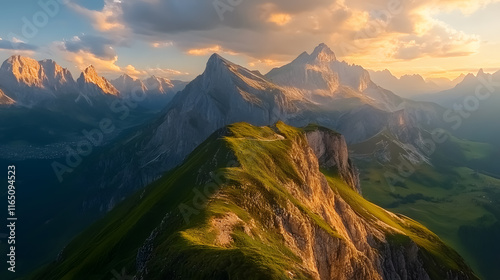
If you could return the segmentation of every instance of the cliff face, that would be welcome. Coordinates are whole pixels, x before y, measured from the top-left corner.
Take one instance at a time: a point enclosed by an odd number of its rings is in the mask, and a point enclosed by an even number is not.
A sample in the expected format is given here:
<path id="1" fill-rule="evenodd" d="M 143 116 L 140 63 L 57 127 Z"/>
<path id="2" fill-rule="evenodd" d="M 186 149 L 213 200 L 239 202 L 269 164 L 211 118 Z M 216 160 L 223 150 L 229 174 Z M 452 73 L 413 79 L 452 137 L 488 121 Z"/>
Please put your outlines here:
<path id="1" fill-rule="evenodd" d="M 306 128 L 306 132 L 305 135 L 308 142 L 318 160 L 321 167 L 329 169 L 333 168 L 337 170 L 341 178 L 346 181 L 347 184 L 351 186 L 359 193 L 361 193 L 359 174 L 357 170 L 349 158 L 347 145 L 344 136 L 331 130 L 325 129 L 317 127 L 319 128 Z"/>
<path id="2" fill-rule="evenodd" d="M 109 279 L 116 263 L 126 266 L 130 276 L 136 279 L 302 279 L 475 279 L 474 275 L 457 253 L 441 242 L 437 236 L 411 219 L 388 212 L 364 200 L 357 191 L 355 171 L 349 162 L 345 142 L 339 134 L 323 128 L 309 126 L 304 129 L 296 129 L 280 122 L 272 127 L 255 127 L 244 123 L 234 124 L 214 134 L 194 151 L 182 165 L 167 174 L 160 180 L 118 206 L 101 221 L 86 231 L 65 249 L 57 260 L 34 279 L 60 279 L 66 276 L 81 278 L 92 270 L 94 279 Z"/>

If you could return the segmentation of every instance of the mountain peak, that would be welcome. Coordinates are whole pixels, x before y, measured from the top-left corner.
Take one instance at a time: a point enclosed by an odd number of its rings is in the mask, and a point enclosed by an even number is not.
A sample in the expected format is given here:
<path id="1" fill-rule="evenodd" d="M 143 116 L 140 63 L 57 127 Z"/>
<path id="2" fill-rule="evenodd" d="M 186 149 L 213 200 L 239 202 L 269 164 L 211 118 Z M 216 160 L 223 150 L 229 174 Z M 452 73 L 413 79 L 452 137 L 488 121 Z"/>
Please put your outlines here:
<path id="1" fill-rule="evenodd" d="M 229 61 L 224 58 L 218 54 L 217 53 L 213 53 L 215 54 L 212 54 L 207 62 L 207 68 L 209 67 L 213 67 L 219 65 L 223 65 L 223 64 L 227 65 Z"/>
<path id="2" fill-rule="evenodd" d="M 123 79 L 125 81 L 133 81 L 138 80 L 129 75 L 125 73 L 126 74 L 122 74 L 118 79 Z"/>
<path id="3" fill-rule="evenodd" d="M 207 62 L 204 74 L 215 75 L 213 74 L 219 75 L 222 73 L 226 73 L 231 72 L 235 73 L 236 69 L 238 69 L 243 68 L 243 67 L 233 63 L 216 53 L 212 54 Z"/>
<path id="4" fill-rule="evenodd" d="M 480 68 L 476 76 L 478 77 L 481 76 L 485 75 L 485 73 L 483 69 L 482 67 L 481 70 Z"/>
<path id="5" fill-rule="evenodd" d="M 31 63 L 38 63 L 36 60 L 29 57 L 24 56 L 20 55 L 12 55 L 12 56 L 8 58 L 5 62 L 12 64 L 17 63 L 24 63 L 22 64 Z"/>
<path id="6" fill-rule="evenodd" d="M 329 62 L 336 61 L 336 57 L 334 53 L 326 44 L 322 43 L 316 47 L 310 57 L 318 61 L 325 62 Z"/>
<path id="7" fill-rule="evenodd" d="M 38 76 L 40 68 L 41 68 L 39 62 L 34 59 L 27 57 L 19 55 L 14 55 L 10 57 L 2 64 L 1 69 L 4 71 L 11 72 L 17 79 L 24 75 L 28 74 L 32 76 Z"/>
<path id="8" fill-rule="evenodd" d="M 89 65 L 88 67 L 84 69 L 83 73 L 88 74 L 95 74 L 93 73 L 97 74 L 97 72 L 94 66 L 93 65 Z"/>
<path id="9" fill-rule="evenodd" d="M 47 82 L 46 71 L 43 64 L 31 58 L 18 55 L 13 55 L 4 62 L 1 67 L 2 82 L 5 84 L 3 85 L 9 87 L 14 87 L 21 85 L 29 87 L 46 88 L 50 86 Z"/>
<path id="10" fill-rule="evenodd" d="M 101 93 L 118 96 L 119 92 L 108 80 L 98 75 L 96 70 L 94 66 L 90 65 L 82 72 L 77 82 L 80 86 L 83 89 L 97 94 Z"/>
<path id="11" fill-rule="evenodd" d="M 46 59 L 39 61 L 39 63 L 47 65 L 57 65 L 57 64 L 54 60 L 50 59 Z"/>

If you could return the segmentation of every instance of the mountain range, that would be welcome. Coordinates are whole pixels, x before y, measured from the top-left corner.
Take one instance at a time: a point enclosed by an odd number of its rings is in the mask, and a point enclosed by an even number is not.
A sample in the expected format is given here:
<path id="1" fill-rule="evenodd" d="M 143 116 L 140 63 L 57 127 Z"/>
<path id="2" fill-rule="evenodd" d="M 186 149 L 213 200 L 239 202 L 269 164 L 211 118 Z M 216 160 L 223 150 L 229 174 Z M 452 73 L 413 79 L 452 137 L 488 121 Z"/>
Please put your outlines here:
<path id="1" fill-rule="evenodd" d="M 108 188 L 119 191 L 113 199 L 108 197 L 106 203 L 100 198 L 104 210 L 110 207 L 109 202 L 120 200 L 123 194 L 153 181 L 163 172 L 176 166 L 212 133 L 223 126 L 243 121 L 256 125 L 270 125 L 280 120 L 296 126 L 303 126 L 309 123 L 317 123 L 339 131 L 345 135 L 348 143 L 356 143 L 368 139 L 386 128 L 403 141 L 418 139 L 420 134 L 419 127 L 420 123 L 427 125 L 439 120 L 435 105 L 415 102 L 401 98 L 377 86 L 369 80 L 367 72 L 360 67 L 336 61 L 333 53 L 324 45 L 319 45 L 310 55 L 302 54 L 290 64 L 274 70 L 265 76 L 235 64 L 214 53 L 208 60 L 205 71 L 186 86 L 184 90 L 178 93 L 155 122 L 135 132 L 119 148 L 111 150 L 109 155 L 102 155 L 99 162 L 90 166 L 99 166 L 100 170 L 90 171 L 101 180 L 109 179 L 109 174 L 113 174 L 113 185 Z M 272 80 L 286 75 L 298 77 L 289 80 L 299 84 L 303 73 L 316 77 L 313 84 L 327 85 L 332 76 L 341 82 L 336 86 L 312 89 L 294 87 L 296 84 L 285 85 L 283 80 L 278 85 Z M 318 89 L 321 93 L 321 103 L 317 98 Z M 132 160 L 129 156 L 131 151 L 136 155 Z M 94 185 L 90 182 L 86 181 L 85 185 Z"/>
<path id="2" fill-rule="evenodd" d="M 416 74 L 410 75 L 404 75 L 398 78 L 392 74 L 389 70 L 385 69 L 386 70 L 378 71 L 368 70 L 373 81 L 377 84 L 401 96 L 409 98 L 413 98 L 416 96 L 427 95 L 445 90 L 451 89 L 463 80 L 466 76 L 463 74 L 452 80 L 445 78 L 433 78 L 425 79 L 420 75 Z"/>
<path id="3" fill-rule="evenodd" d="M 52 248 L 50 255 L 41 257 L 37 264 L 54 257 L 63 244 L 84 227 L 104 215 L 114 225 L 131 211 L 139 211 L 127 197 L 139 191 L 134 197 L 142 197 L 146 190 L 159 189 L 146 200 L 161 199 L 171 202 L 168 194 L 156 196 L 162 187 L 156 187 L 155 182 L 168 182 L 173 194 L 186 191 L 179 187 L 184 181 L 175 182 L 168 177 L 178 178 L 177 174 L 198 179 L 215 170 L 192 167 L 190 158 L 198 157 L 222 168 L 227 168 L 218 156 L 217 149 L 203 152 L 207 145 L 219 147 L 212 133 L 223 130 L 217 135 L 244 141 L 245 149 L 232 149 L 229 154 L 236 154 L 247 148 L 251 150 L 253 141 L 267 149 L 281 149 L 283 143 L 293 142 L 285 132 L 294 129 L 283 124 L 274 125 L 280 121 L 299 128 L 314 123 L 327 128 L 309 127 L 313 131 L 305 136 L 310 141 L 309 148 L 301 143 L 301 151 L 295 151 L 301 157 L 311 158 L 310 148 L 322 167 L 328 169 L 334 161 L 336 174 L 321 174 L 311 169 L 315 177 L 329 176 L 356 191 L 356 196 L 350 193 L 342 198 L 352 208 L 363 199 L 357 193 L 365 183 L 370 194 L 377 193 L 382 187 L 382 183 L 363 179 L 374 171 L 384 175 L 385 168 L 401 168 L 388 158 L 406 158 L 413 162 L 424 162 L 441 168 L 442 158 L 464 152 L 463 163 L 468 147 L 478 145 L 471 142 L 457 142 L 456 149 L 444 150 L 434 157 L 423 150 L 434 128 L 448 128 L 443 116 L 448 106 L 403 98 L 380 86 L 372 80 L 370 72 L 359 66 L 340 61 L 326 45 L 320 44 L 310 53 L 304 52 L 289 64 L 272 70 L 265 75 L 233 63 L 217 54 L 210 57 L 203 73 L 189 83 L 168 80 L 156 77 L 140 80 L 124 75 L 115 80 L 109 81 L 99 76 L 93 67 L 87 68 L 76 82 L 59 67 L 50 68 L 43 63 L 19 57 L 6 64 L 5 71 L 12 74 L 0 75 L 0 88 L 5 90 L 4 104 L 0 113 L 8 115 L 19 107 L 52 108 L 46 104 L 60 100 L 74 104 L 86 104 L 85 114 L 101 112 L 96 119 L 107 117 L 110 101 L 123 100 L 142 94 L 147 95 L 145 106 L 159 113 L 152 119 L 143 117 L 143 112 L 134 112 L 140 117 L 123 125 L 126 129 L 120 130 L 108 142 L 82 161 L 71 173 L 64 173 L 62 187 L 47 191 L 46 195 L 58 201 L 57 209 L 50 207 L 38 212 L 39 218 L 32 223 L 38 235 L 47 236 L 44 246 Z M 393 214 L 382 214 L 363 200 L 361 209 L 352 209 L 356 215 L 369 212 L 402 232 L 407 237 L 396 236 L 396 243 L 404 240 L 401 258 L 419 259 L 419 263 L 412 263 L 412 270 L 420 276 L 444 273 L 443 266 L 428 270 L 429 258 L 422 244 L 409 241 L 407 231 L 420 230 L 421 226 Z M 362 173 L 360 185 L 351 162 L 347 158 L 347 149 L 332 131 L 327 142 L 322 130 L 334 129 L 345 135 L 345 143 L 354 148 L 356 157 L 367 150 L 371 155 L 358 162 Z M 63 252 L 61 262 L 54 264 L 58 271 L 71 274 L 66 268 L 81 261 L 75 252 L 90 250 L 77 242 Z M 270 126 L 270 128 L 252 128 L 261 138 L 249 134 L 234 138 L 230 124 L 246 122 L 256 126 Z M 382 277 L 390 268 L 382 267 L 383 259 L 371 258 L 365 276 Z M 321 268 L 311 265 L 290 272 L 297 275 L 327 275 Z M 363 246 L 362 255 L 382 250 L 373 244 L 350 244 L 345 246 Z M 405 263 L 388 262 L 397 275 L 404 275 L 397 270 L 409 270 Z M 295 177 L 284 166 L 276 165 L 286 176 L 275 186 Z M 21 71 L 14 71 L 12 66 L 16 60 L 28 60 Z M 433 235 L 424 230 L 426 242 L 441 244 Z M 343 219 L 339 209 L 329 209 L 326 215 Z M 388 235 L 386 229 L 367 230 L 375 236 Z M 315 257 L 302 257 L 302 251 L 293 251 L 302 261 L 311 262 Z M 333 143 L 337 143 L 335 157 L 325 152 Z M 340 235 L 347 236 L 360 233 L 359 229 L 348 229 Z M 374 226 L 368 217 L 355 221 L 370 227 Z M 160 219 L 147 224 L 149 231 L 162 224 Z M 130 227 L 122 231 L 123 238 L 132 238 Z M 78 216 L 85 222 L 77 225 L 67 226 Z M 51 182 L 56 180 L 49 169 L 44 176 Z M 405 255 L 408 247 L 424 253 Z M 172 228 L 174 236 L 185 234 L 180 228 Z M 474 278 L 468 269 L 460 279 Z M 305 163 L 294 163 L 290 170 L 302 168 Z M 137 247 L 126 248 L 128 254 L 138 253 Z M 63 154 L 56 159 L 64 163 L 69 155 Z M 408 182 L 421 182 L 421 178 L 408 177 Z M 384 199 L 403 200 L 384 193 Z M 174 275 L 188 275 L 183 271 L 169 271 Z M 36 204 L 36 191 L 28 198 Z M 254 220 L 262 222 L 262 218 L 249 213 Z M 59 90 L 73 85 L 75 91 Z M 174 252 L 175 258 L 184 254 L 182 250 Z M 308 212 L 304 219 L 317 219 Z M 439 245 L 443 252 L 455 254 L 444 247 Z M 82 264 L 81 269 L 96 263 L 92 262 Z M 320 138 L 309 137 L 316 133 L 324 135 Z M 273 205 L 266 199 L 260 200 L 265 205 Z M 35 236 L 28 235 L 25 240 L 35 240 Z M 215 144 L 204 144 L 208 137 Z M 266 160 L 274 160 L 277 155 L 270 155 Z M 318 190 L 300 190 L 310 194 Z M 299 201 L 290 200 L 300 209 Z M 149 250 L 147 243 L 139 250 Z M 296 189 L 285 190 L 296 195 Z M 60 77 L 57 82 L 47 77 Z M 153 233 L 146 230 L 141 237 Z M 459 258 L 454 258 L 455 264 L 462 262 Z M 64 231 L 64 238 L 55 233 Z M 303 239 L 311 238 L 304 235 L 297 235 Z M 190 200 L 189 195 L 178 198 Z M 288 264 L 298 265 L 295 259 Z M 308 209 L 319 210 L 309 204 Z M 249 177 L 260 177 L 255 172 Z M 320 183 L 321 188 L 326 189 L 327 185 Z M 281 240 L 275 246 L 284 246 Z M 245 125 L 231 127 L 243 129 Z M 365 161 L 373 155 L 375 160 Z M 480 158 L 481 164 L 489 162 Z M 334 193 L 341 189 L 332 187 Z M 433 256 L 430 263 L 437 263 Z M 257 161 L 264 159 L 248 157 Z M 244 159 L 237 157 L 241 164 Z"/>
<path id="4" fill-rule="evenodd" d="M 12 100 L 2 99 L 2 104 L 14 104 L 25 107 L 45 107 L 49 104 L 61 102 L 57 99 L 72 98 L 76 104 L 83 101 L 91 105 L 95 102 L 99 102 L 103 97 L 130 98 L 130 94 L 136 87 L 150 98 L 149 103 L 145 102 L 141 105 L 148 107 L 153 106 L 157 109 L 166 105 L 177 91 L 182 90 L 186 83 L 153 76 L 143 81 L 124 75 L 115 80 L 110 81 L 99 75 L 92 65 L 85 69 L 75 82 L 69 70 L 62 67 L 52 60 L 45 60 L 39 61 L 26 57 L 15 55 L 5 61 L 0 68 L 0 86 L 1 92 Z M 157 96 L 166 96 L 162 98 Z"/>

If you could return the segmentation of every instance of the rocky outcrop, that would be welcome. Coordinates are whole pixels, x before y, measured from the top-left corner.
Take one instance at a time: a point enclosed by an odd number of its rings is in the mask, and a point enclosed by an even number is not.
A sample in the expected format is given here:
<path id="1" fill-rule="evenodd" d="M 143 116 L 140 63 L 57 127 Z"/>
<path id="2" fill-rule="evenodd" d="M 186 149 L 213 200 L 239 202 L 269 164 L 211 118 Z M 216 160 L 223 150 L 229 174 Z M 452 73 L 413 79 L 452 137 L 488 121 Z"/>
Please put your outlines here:
<path id="1" fill-rule="evenodd" d="M 1 90 L 0 91 L 0 105 L 4 106 L 8 106 L 13 104 L 16 102 L 8 96 Z"/>
<path id="2" fill-rule="evenodd" d="M 119 96 L 120 92 L 106 79 L 98 75 L 94 66 L 91 65 L 85 69 L 81 74 L 77 81 L 79 88 L 83 95 L 90 96 L 100 96 L 104 95 Z"/>
<path id="3" fill-rule="evenodd" d="M 345 140 L 342 135 L 331 130 L 317 128 L 317 129 L 306 132 L 306 137 L 310 146 L 318 159 L 320 166 L 327 169 L 334 168 L 347 183 L 351 186 L 359 193 L 361 193 L 360 180 L 358 171 L 348 157 L 348 148 Z"/>

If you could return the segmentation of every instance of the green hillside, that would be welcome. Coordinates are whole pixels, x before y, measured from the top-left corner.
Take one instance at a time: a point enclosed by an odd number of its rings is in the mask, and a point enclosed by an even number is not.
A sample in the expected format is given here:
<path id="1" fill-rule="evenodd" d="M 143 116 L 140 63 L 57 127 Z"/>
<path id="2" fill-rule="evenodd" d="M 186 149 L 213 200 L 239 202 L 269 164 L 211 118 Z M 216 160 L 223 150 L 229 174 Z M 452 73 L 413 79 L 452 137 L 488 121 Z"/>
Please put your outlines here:
<path id="1" fill-rule="evenodd" d="M 474 279 L 475 277 L 457 253 L 440 241 L 437 236 L 418 223 L 404 216 L 392 214 L 366 200 L 337 176 L 335 170 L 319 170 L 305 137 L 305 131 L 320 129 L 311 126 L 301 130 L 279 123 L 272 127 L 257 127 L 244 123 L 238 123 L 216 132 L 190 155 L 182 165 L 167 173 L 159 180 L 121 203 L 104 218 L 87 229 L 67 246 L 56 261 L 39 270 L 30 279 L 112 279 L 118 275 L 148 275 L 146 279 L 312 279 L 317 277 L 300 244 L 293 246 L 295 240 L 306 239 L 306 244 L 318 236 L 340 246 L 345 254 L 353 254 L 350 263 L 363 267 L 376 261 L 360 253 L 351 243 L 351 237 L 344 232 L 350 226 L 330 221 L 329 217 L 350 219 L 360 227 L 366 227 L 369 231 L 383 234 L 373 240 L 373 250 L 386 248 L 404 251 L 416 244 L 418 248 L 416 257 L 421 261 L 426 272 L 436 280 L 458 275 L 460 279 Z M 315 188 L 334 198 L 336 207 L 345 206 L 344 212 L 336 209 L 328 214 L 332 200 L 312 192 Z M 359 273 L 381 277 L 373 266 Z M 284 223 L 295 219 L 303 222 L 298 225 Z M 321 183 L 326 178 L 327 189 L 320 189 Z M 289 236 L 283 229 L 296 234 Z M 311 237 L 306 232 L 318 234 Z M 351 213 L 348 218 L 342 213 Z M 296 232 L 304 232 L 302 236 Z"/>
<path id="2" fill-rule="evenodd" d="M 496 279 L 500 273 L 500 269 L 495 263 L 500 257 L 500 247 L 496 244 L 500 231 L 500 181 L 495 173 L 498 167 L 497 160 L 498 148 L 486 143 L 480 143 L 457 138 L 448 133 L 449 140 L 442 144 L 437 144 L 435 152 L 428 156 L 428 163 L 424 162 L 413 164 L 409 171 L 405 164 L 402 174 L 399 169 L 402 165 L 399 156 L 408 154 L 390 134 L 384 133 L 364 142 L 350 147 L 361 173 L 361 184 L 364 196 L 369 200 L 389 210 L 409 216 L 422 223 L 455 248 L 484 279 Z M 388 145 L 384 150 L 389 154 L 388 161 L 380 160 L 381 156 L 367 150 L 376 146 L 379 142 Z"/>

